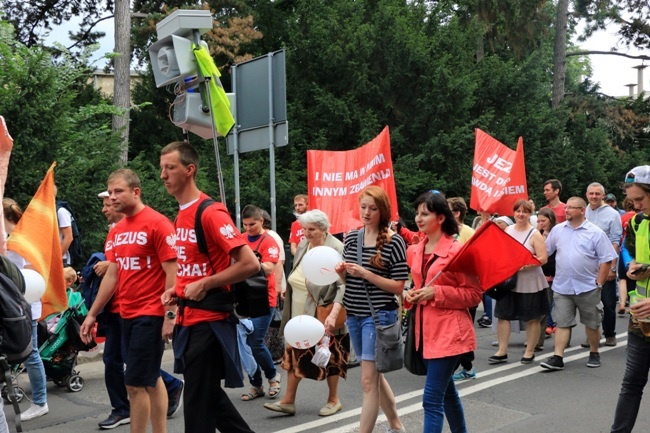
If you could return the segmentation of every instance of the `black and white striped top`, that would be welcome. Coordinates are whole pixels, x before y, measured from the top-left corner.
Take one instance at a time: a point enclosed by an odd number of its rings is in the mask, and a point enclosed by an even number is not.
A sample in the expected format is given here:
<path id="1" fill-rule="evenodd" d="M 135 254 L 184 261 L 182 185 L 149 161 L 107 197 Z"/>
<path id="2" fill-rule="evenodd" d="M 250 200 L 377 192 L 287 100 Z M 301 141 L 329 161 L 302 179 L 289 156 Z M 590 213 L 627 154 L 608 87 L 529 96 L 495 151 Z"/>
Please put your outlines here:
<path id="1" fill-rule="evenodd" d="M 382 260 L 385 267 L 380 269 L 370 265 L 370 258 L 376 254 L 377 250 L 375 246 L 363 247 L 362 258 L 363 267 L 383 277 L 399 281 L 408 280 L 408 268 L 406 262 L 406 245 L 404 239 L 395 233 L 389 242 L 382 247 Z M 372 314 L 368 304 L 367 297 L 362 278 L 352 276 L 348 274 L 346 278 L 346 287 L 343 302 L 348 314 L 356 316 L 368 316 Z M 397 302 L 396 295 L 385 291 L 366 281 L 366 286 L 375 310 L 393 310 L 397 308 Z M 343 259 L 349 263 L 357 263 L 357 248 L 358 230 L 353 230 L 346 235 L 345 239 Z"/>

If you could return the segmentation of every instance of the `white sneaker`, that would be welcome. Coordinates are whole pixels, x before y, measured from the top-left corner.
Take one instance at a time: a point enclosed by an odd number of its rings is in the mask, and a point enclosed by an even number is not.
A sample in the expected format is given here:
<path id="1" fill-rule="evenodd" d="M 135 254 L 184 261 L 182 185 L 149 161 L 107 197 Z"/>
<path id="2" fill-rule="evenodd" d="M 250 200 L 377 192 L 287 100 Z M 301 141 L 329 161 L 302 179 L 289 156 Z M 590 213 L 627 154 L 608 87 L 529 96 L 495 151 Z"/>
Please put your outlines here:
<path id="1" fill-rule="evenodd" d="M 400 429 L 399 430 L 393 429 L 389 426 L 388 426 L 386 431 L 388 432 L 386 433 L 406 433 L 406 431 L 404 426 Z"/>
<path id="2" fill-rule="evenodd" d="M 21 413 L 21 421 L 27 421 L 39 417 L 46 415 L 50 411 L 46 402 L 43 406 L 32 403 L 32 404 L 25 412 Z"/>

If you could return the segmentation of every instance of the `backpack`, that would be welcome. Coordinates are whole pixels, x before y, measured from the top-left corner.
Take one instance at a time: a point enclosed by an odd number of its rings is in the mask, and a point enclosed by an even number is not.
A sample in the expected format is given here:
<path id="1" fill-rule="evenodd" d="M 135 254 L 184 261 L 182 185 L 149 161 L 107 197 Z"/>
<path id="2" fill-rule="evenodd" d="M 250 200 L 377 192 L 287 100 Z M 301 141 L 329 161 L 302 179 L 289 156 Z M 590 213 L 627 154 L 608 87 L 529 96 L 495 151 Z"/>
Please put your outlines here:
<path id="1" fill-rule="evenodd" d="M 25 299 L 23 295 L 25 284 L 20 271 L 14 272 L 13 270 L 9 273 L 0 272 L 0 355 L 4 356 L 10 365 L 17 365 L 26 360 L 32 351 L 32 327 L 31 306 Z M 2 255 L 0 259 L 3 267 L 9 268 L 13 267 L 17 270 L 16 266 Z M 6 274 L 13 274 L 19 276 L 16 280 L 9 278 Z"/>
<path id="2" fill-rule="evenodd" d="M 3 394 L 12 405 L 15 413 L 14 421 L 17 432 L 23 432 L 20 420 L 20 409 L 16 389 L 16 382 L 10 373 L 13 367 L 25 361 L 33 351 L 32 338 L 32 328 L 31 305 L 24 299 L 25 281 L 18 267 L 4 256 L 0 256 L 0 381 L 6 384 Z"/>
<path id="3" fill-rule="evenodd" d="M 72 264 L 76 263 L 81 256 L 82 255 L 81 238 L 74 213 L 71 208 L 68 202 L 63 200 L 56 201 L 57 215 L 59 209 L 62 208 L 66 209 L 71 215 L 71 226 L 73 237 L 73 239 L 68 249 L 68 252 L 70 256 L 70 263 Z"/>

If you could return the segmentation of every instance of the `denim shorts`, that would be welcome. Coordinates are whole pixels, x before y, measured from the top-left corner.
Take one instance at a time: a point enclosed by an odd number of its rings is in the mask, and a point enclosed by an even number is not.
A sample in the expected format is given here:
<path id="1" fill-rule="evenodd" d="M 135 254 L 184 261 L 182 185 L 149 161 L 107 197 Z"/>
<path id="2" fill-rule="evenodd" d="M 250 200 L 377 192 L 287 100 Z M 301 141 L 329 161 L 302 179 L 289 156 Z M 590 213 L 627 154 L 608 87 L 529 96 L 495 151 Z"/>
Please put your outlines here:
<path id="1" fill-rule="evenodd" d="M 376 337 L 375 324 L 372 316 L 358 316 L 348 315 L 346 323 L 348 328 L 351 341 L 357 358 L 363 361 L 375 361 L 375 341 Z M 378 319 L 381 326 L 391 325 L 397 321 L 398 310 L 377 310 Z"/>
<path id="2" fill-rule="evenodd" d="M 126 356 L 125 385 L 137 387 L 155 387 L 160 374 L 161 362 L 164 349 L 164 343 L 162 339 L 162 333 L 163 317 L 153 316 L 142 316 L 131 319 L 124 319 L 124 332 L 122 337 L 126 348 Z"/>

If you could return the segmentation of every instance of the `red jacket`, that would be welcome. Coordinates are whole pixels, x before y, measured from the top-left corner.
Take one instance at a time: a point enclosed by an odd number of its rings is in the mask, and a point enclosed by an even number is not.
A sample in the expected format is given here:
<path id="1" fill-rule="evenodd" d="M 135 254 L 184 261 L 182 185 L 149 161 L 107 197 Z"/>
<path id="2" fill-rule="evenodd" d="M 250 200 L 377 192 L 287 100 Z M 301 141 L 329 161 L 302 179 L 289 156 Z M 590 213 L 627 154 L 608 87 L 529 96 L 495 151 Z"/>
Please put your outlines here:
<path id="1" fill-rule="evenodd" d="M 420 303 L 416 317 L 416 342 L 420 342 L 420 321 L 423 321 L 423 358 L 428 359 L 436 359 L 465 353 L 476 349 L 476 338 L 473 323 L 468 309 L 477 306 L 481 301 L 483 292 L 480 287 L 478 277 L 468 274 L 456 272 L 444 272 L 434 281 L 435 291 L 434 299 Z M 449 236 L 443 234 L 436 247 L 429 261 L 433 261 L 430 266 L 424 284 L 422 273 L 422 262 L 425 245 L 428 241 L 427 237 L 414 247 L 410 264 L 415 290 L 430 282 L 438 273 L 458 252 L 461 248 L 461 244 Z M 406 309 L 414 305 L 406 302 Z"/>

